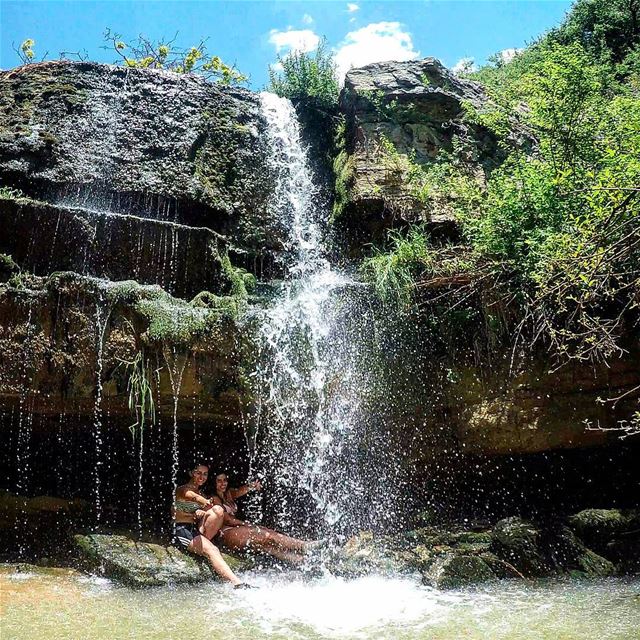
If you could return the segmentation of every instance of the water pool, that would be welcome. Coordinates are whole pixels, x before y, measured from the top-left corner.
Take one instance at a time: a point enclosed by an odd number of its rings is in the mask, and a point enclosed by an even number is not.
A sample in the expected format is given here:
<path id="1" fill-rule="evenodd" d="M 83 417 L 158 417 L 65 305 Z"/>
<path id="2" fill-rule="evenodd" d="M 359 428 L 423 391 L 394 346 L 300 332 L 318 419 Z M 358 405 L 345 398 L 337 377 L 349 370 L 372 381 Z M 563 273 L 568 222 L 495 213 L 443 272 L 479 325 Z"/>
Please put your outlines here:
<path id="1" fill-rule="evenodd" d="M 51 570 L 47 572 L 19 572 L 8 566 L 0 571 L 2 599 L 2 637 L 14 640 L 66 640 L 78 638 L 89 640 L 136 638 L 163 640 L 184 638 L 283 639 L 419 639 L 450 640 L 469 639 L 638 640 L 640 636 L 640 580 L 614 579 L 578 582 L 550 581 L 530 583 L 502 582 L 478 588 L 441 592 L 422 585 L 418 579 L 371 576 L 350 581 L 328 576 L 305 581 L 299 574 L 259 572 L 245 576 L 258 589 L 235 592 L 230 586 L 212 582 L 197 586 L 180 586 L 137 591 L 116 585 L 105 579 L 82 575 L 70 570 Z"/>

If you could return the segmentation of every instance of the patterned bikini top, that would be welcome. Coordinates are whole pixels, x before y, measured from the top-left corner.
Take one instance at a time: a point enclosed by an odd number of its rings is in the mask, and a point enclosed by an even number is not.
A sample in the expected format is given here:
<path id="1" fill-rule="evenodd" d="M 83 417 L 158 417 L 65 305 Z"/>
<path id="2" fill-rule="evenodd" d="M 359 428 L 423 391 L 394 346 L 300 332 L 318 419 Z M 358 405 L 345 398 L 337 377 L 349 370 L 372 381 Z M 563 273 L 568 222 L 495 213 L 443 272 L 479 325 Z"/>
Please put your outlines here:
<path id="1" fill-rule="evenodd" d="M 232 516 L 235 516 L 238 510 L 238 507 L 236 503 L 233 499 L 226 499 L 226 498 L 222 501 L 222 505 L 226 513 Z"/>
<path id="2" fill-rule="evenodd" d="M 181 499 L 176 499 L 174 503 L 175 510 L 178 511 L 188 513 L 195 513 L 197 510 L 202 508 L 200 504 L 194 501 L 187 500 Z"/>

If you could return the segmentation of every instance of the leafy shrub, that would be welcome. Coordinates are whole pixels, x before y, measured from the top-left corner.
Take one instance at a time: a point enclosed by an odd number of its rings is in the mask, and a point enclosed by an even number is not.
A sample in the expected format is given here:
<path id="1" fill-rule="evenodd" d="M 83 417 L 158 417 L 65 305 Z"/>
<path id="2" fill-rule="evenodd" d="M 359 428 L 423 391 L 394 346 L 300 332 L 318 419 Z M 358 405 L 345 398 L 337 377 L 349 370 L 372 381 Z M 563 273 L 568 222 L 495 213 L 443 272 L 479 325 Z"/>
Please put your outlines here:
<path id="1" fill-rule="evenodd" d="M 621 80 L 618 69 L 576 40 L 563 44 L 551 36 L 540 41 L 509 63 L 484 69 L 474 76 L 485 81 L 491 100 L 481 111 L 468 108 L 467 119 L 495 132 L 508 155 L 504 164 L 492 172 L 483 188 L 468 178 L 452 157 L 421 167 L 411 158 L 388 149 L 389 165 L 402 169 L 414 196 L 431 209 L 445 198 L 456 212 L 475 257 L 455 266 L 474 269 L 478 264 L 509 282 L 513 295 L 509 298 L 520 302 L 522 323 L 515 335 L 542 339 L 559 359 L 605 360 L 622 351 L 620 339 L 629 323 L 637 322 L 640 291 L 640 101 L 633 73 Z M 410 232 L 401 243 L 392 236 L 391 251 L 376 253 L 363 267 L 384 298 L 406 302 L 408 294 L 436 270 L 422 239 Z M 531 154 L 506 142 L 516 122 L 537 141 Z M 631 59 L 638 53 L 632 46 L 624 59 Z M 389 288 L 397 287 L 399 293 L 391 294 Z"/>
<path id="2" fill-rule="evenodd" d="M 338 104 L 339 87 L 333 55 L 327 48 L 326 40 L 323 39 L 313 53 L 293 52 L 284 57 L 278 57 L 278 62 L 282 68 L 281 72 L 270 67 L 268 90 L 280 96 L 295 100 L 308 100 L 320 107 L 331 108 Z"/>
<path id="3" fill-rule="evenodd" d="M 182 74 L 191 73 L 197 73 L 226 85 L 245 83 L 249 78 L 236 70 L 235 66 L 231 66 L 224 63 L 219 56 L 210 56 L 207 51 L 206 43 L 203 39 L 195 46 L 184 49 L 175 45 L 175 37 L 169 41 L 161 40 L 157 42 L 148 39 L 141 35 L 135 40 L 128 42 L 123 41 L 121 35 L 107 28 L 104 35 L 105 40 L 121 59 L 125 66 L 136 68 L 143 68 L 164 69 Z"/>

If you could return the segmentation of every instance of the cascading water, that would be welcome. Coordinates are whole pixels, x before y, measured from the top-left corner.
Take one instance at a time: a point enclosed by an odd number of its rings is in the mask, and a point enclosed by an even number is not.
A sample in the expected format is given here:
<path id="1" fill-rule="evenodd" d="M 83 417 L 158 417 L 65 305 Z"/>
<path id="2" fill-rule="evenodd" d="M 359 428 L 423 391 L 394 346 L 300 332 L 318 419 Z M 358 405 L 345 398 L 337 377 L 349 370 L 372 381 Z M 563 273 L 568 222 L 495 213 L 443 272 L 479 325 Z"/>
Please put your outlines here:
<path id="1" fill-rule="evenodd" d="M 375 517 L 366 468 L 377 457 L 369 447 L 368 426 L 362 404 L 362 391 L 370 385 L 370 368 L 365 365 L 365 346 L 371 320 L 364 291 L 349 275 L 333 269 L 325 254 L 323 230 L 327 209 L 322 203 L 301 137 L 300 127 L 292 104 L 287 100 L 264 92 L 261 97 L 263 111 L 268 124 L 267 133 L 271 162 L 277 181 L 271 205 L 272 218 L 286 230 L 285 279 L 279 293 L 269 307 L 257 314 L 259 356 L 256 378 L 259 400 L 254 466 L 261 467 L 276 481 L 276 494 L 282 496 L 275 508 L 278 526 L 292 526 L 292 511 L 305 513 L 307 522 L 313 518 L 325 524 L 319 528 L 327 531 L 343 530 L 355 522 L 370 524 Z M 302 505 L 292 505 L 286 498 L 301 491 L 312 495 L 317 510 L 314 514 Z"/>

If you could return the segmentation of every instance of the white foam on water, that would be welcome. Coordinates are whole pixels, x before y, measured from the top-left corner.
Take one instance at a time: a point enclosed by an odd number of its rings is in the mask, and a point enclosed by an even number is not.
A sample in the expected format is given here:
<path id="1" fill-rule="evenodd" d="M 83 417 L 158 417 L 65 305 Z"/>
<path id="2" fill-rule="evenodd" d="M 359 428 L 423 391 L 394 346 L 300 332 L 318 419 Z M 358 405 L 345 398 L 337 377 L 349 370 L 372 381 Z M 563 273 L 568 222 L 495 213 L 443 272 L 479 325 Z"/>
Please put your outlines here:
<path id="1" fill-rule="evenodd" d="M 8 574 L 5 576 L 10 580 L 19 581 L 23 581 L 31 579 L 37 577 L 37 574 L 29 572 L 18 572 L 14 573 Z"/>
<path id="2" fill-rule="evenodd" d="M 249 581 L 258 588 L 240 592 L 233 609 L 249 607 L 253 612 L 253 616 L 265 633 L 305 631 L 311 630 L 320 635 L 333 638 L 358 637 L 375 637 L 376 632 L 388 631 L 392 627 L 414 629 L 440 623 L 451 615 L 451 607 L 465 600 L 461 593 L 443 593 L 422 585 L 417 579 L 395 577 L 369 576 L 351 580 L 330 576 L 314 581 L 292 580 L 290 576 L 275 578 L 263 574 L 250 577 Z"/>

